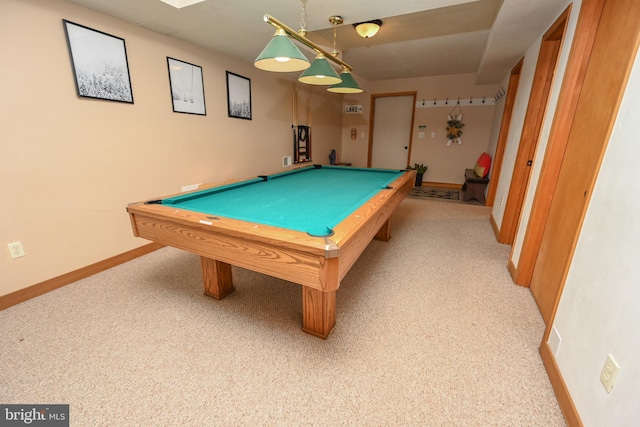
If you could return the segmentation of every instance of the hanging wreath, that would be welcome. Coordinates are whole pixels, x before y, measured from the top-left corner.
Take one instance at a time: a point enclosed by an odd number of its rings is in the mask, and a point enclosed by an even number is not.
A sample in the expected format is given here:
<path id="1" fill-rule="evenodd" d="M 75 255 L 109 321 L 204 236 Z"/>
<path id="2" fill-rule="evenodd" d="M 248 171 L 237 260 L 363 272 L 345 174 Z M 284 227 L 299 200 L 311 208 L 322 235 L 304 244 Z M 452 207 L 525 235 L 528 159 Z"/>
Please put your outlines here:
<path id="1" fill-rule="evenodd" d="M 451 146 L 452 142 L 457 142 L 457 144 L 462 144 L 461 136 L 463 133 L 464 123 L 462 123 L 462 114 L 461 110 L 459 106 L 457 106 L 460 112 L 458 115 L 451 114 L 455 111 L 455 108 L 449 113 L 448 118 L 446 130 L 447 140 L 448 138 L 447 146 Z"/>

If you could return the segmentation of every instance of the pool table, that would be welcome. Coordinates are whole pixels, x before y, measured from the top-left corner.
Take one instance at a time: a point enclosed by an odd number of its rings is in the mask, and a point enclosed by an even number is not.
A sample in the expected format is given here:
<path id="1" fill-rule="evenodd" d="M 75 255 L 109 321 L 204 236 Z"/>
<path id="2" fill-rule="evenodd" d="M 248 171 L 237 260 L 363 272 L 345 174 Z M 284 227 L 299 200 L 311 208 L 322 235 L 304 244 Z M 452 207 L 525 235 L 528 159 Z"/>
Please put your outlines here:
<path id="1" fill-rule="evenodd" d="M 303 331 L 325 339 L 334 328 L 336 316 L 336 292 L 343 278 L 373 238 L 386 241 L 390 238 L 389 217 L 413 186 L 416 171 L 313 165 L 281 173 L 219 185 L 201 187 L 195 191 L 133 203 L 127 206 L 134 235 L 143 238 L 200 255 L 205 294 L 220 300 L 234 291 L 231 264 L 302 285 Z"/>

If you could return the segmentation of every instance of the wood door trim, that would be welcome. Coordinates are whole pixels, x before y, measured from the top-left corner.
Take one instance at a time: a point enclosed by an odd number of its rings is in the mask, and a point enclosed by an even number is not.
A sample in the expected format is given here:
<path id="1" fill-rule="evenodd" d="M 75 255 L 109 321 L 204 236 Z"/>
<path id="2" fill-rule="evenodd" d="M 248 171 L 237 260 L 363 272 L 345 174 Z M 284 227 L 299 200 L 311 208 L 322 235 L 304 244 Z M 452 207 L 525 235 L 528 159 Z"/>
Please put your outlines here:
<path id="1" fill-rule="evenodd" d="M 515 237 L 531 172 L 531 162 L 537 146 L 539 134 L 546 114 L 549 94 L 557 65 L 558 54 L 566 27 L 571 4 L 543 35 L 524 123 L 514 167 L 508 196 L 498 237 L 498 242 L 511 245 Z"/>
<path id="2" fill-rule="evenodd" d="M 582 5 L 571 50 L 562 84 L 543 162 L 527 226 L 515 275 L 513 275 L 514 282 L 522 286 L 530 286 L 532 276 L 548 215 L 569 136 L 572 121 L 574 117 L 596 34 L 601 13 L 605 0 L 594 0 Z"/>
<path id="3" fill-rule="evenodd" d="M 411 156 L 413 137 L 413 131 L 415 115 L 415 108 L 417 93 L 417 91 L 410 91 L 406 92 L 400 92 L 376 94 L 372 94 L 370 98 L 370 108 L 369 131 L 367 162 L 367 167 L 371 167 L 372 163 L 372 153 L 374 132 L 375 100 L 378 98 L 389 97 L 412 96 L 413 98 L 409 145 L 407 157 L 407 166 L 409 166 L 409 160 Z"/>
<path id="4" fill-rule="evenodd" d="M 490 207 L 494 205 L 499 179 L 511 121 L 515 100 L 520 79 L 520 75 L 524 58 L 521 58 L 511 71 L 500 128 L 496 150 L 494 154 L 493 164 L 489 184 L 485 205 Z"/>

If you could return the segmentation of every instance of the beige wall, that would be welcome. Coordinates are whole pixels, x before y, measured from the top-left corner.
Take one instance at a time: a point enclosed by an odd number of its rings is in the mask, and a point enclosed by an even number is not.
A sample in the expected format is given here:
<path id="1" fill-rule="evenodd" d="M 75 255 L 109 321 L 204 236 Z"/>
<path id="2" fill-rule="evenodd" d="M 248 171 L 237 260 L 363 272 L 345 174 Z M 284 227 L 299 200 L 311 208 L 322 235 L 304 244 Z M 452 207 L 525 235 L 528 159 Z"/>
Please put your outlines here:
<path id="1" fill-rule="evenodd" d="M 640 90 L 640 56 L 636 55 L 635 63 L 608 144 L 591 198 L 554 321 L 552 337 L 556 335 L 559 339 L 553 345 L 555 360 L 585 426 L 636 426 L 640 417 L 638 398 L 640 394 L 640 313 L 638 306 L 640 299 L 640 267 L 638 263 L 640 228 L 640 200 L 632 196 L 640 192 L 640 183 L 636 178 L 637 160 L 640 156 L 639 131 L 640 101 L 637 95 Z M 611 394 L 603 388 L 599 378 L 608 354 L 612 354 L 621 368 Z"/>
<path id="2" fill-rule="evenodd" d="M 342 159 L 357 166 L 367 166 L 371 101 L 371 95 L 417 91 L 417 102 L 449 99 L 451 105 L 447 107 L 423 108 L 416 108 L 414 127 L 412 131 L 413 142 L 410 163 L 424 163 L 430 167 L 424 177 L 424 181 L 460 184 L 464 182 L 464 169 L 473 167 L 479 155 L 484 151 L 489 151 L 491 144 L 492 128 L 495 106 L 470 106 L 461 105 L 464 125 L 463 144 L 448 147 L 445 130 L 448 114 L 452 112 L 458 98 L 465 99 L 473 98 L 476 105 L 485 97 L 490 100 L 501 85 L 474 85 L 475 75 L 471 74 L 405 79 L 370 82 L 367 93 L 345 96 L 344 105 L 363 105 L 362 114 L 344 115 L 342 135 Z M 427 125 L 425 139 L 418 139 L 419 125 Z M 350 128 L 356 128 L 358 138 L 351 140 Z M 435 138 L 431 138 L 432 131 L 436 133 Z"/>
<path id="3" fill-rule="evenodd" d="M 0 296 L 77 269 L 148 243 L 133 237 L 125 207 L 130 202 L 180 191 L 182 185 L 204 182 L 215 182 L 282 170 L 282 157 L 292 154 L 291 121 L 295 76 L 263 72 L 253 66 L 59 0 L 2 0 L 0 15 L 1 56 L 0 79 L 4 101 L 0 103 L 0 192 L 3 209 L 0 224 L 0 242 L 4 248 L 0 257 Z M 77 97 L 62 22 L 63 18 L 125 39 L 135 104 L 128 104 Z M 311 110 L 315 163 L 327 163 L 330 149 L 340 150 L 342 98 L 321 88 L 299 87 L 300 124 L 304 125 L 308 98 Z M 203 70 L 206 105 L 206 117 L 172 112 L 166 56 L 199 65 Z M 225 70 L 249 77 L 252 85 L 253 121 L 227 118 Z M 11 259 L 5 244 L 21 240 L 26 257 Z"/>

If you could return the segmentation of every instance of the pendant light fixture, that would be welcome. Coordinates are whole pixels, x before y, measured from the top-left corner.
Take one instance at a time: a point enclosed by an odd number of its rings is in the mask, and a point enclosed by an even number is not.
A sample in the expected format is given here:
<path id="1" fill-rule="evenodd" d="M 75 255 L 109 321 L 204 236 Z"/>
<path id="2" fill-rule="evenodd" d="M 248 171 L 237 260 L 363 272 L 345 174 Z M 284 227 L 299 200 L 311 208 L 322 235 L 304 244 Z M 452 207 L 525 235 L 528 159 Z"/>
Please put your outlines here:
<path id="1" fill-rule="evenodd" d="M 362 93 L 363 91 L 354 78 L 351 73 L 348 69 L 344 69 L 340 75 L 342 82 L 331 86 L 326 90 L 333 93 Z"/>
<path id="2" fill-rule="evenodd" d="M 324 54 L 318 52 L 318 54 L 310 67 L 303 72 L 297 80 L 303 83 L 314 85 L 332 85 L 341 83 L 341 79 L 328 61 Z"/>
<path id="3" fill-rule="evenodd" d="M 361 93 L 363 91 L 352 76 L 349 68 L 343 66 L 340 76 L 341 82 L 330 86 L 327 90 L 333 93 Z M 343 24 L 343 18 L 339 16 L 331 16 L 329 20 L 333 26 L 333 50 L 332 55 L 337 58 L 339 54 L 337 50 L 337 25 Z"/>
<path id="4" fill-rule="evenodd" d="M 298 79 L 302 83 L 314 85 L 322 85 L 331 86 L 330 91 L 336 93 L 358 93 L 363 92 L 351 74 L 352 67 L 340 59 L 336 47 L 336 26 L 344 21 L 338 16 L 333 16 L 329 19 L 334 27 L 334 48 L 332 53 L 328 52 L 317 44 L 306 38 L 305 20 L 306 10 L 306 0 L 302 0 L 302 16 L 301 29 L 297 32 L 272 16 L 264 14 L 264 21 L 275 27 L 277 31 L 270 42 L 254 62 L 255 67 L 265 70 L 279 72 L 300 71 L 304 70 Z M 309 62 L 299 49 L 292 43 L 291 38 L 317 52 L 314 62 L 309 66 Z M 342 72 L 339 76 L 329 62 L 333 62 L 337 66 L 341 67 Z"/>
<path id="5" fill-rule="evenodd" d="M 316 85 L 328 85 L 328 86 L 340 83 L 342 80 L 328 62 L 324 54 L 319 53 L 309 69 L 302 73 L 298 79 L 301 83 Z M 338 56 L 335 39 L 336 35 L 336 24 L 344 22 L 340 16 L 333 16 L 328 19 L 332 23 L 334 30 L 334 41 L 332 54 L 333 58 Z"/>
<path id="6" fill-rule="evenodd" d="M 254 62 L 255 67 L 263 70 L 275 72 L 290 72 L 301 71 L 309 68 L 310 63 L 304 55 L 293 43 L 282 28 L 277 28 L 276 32 L 271 40 Z"/>

